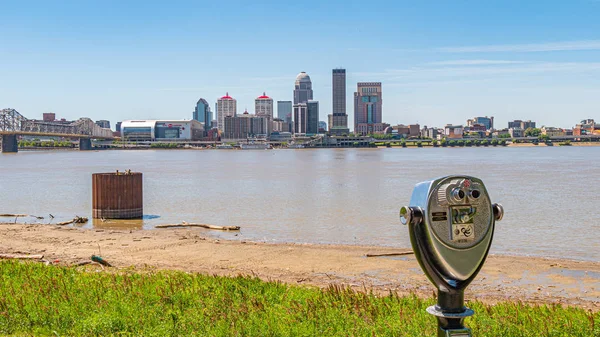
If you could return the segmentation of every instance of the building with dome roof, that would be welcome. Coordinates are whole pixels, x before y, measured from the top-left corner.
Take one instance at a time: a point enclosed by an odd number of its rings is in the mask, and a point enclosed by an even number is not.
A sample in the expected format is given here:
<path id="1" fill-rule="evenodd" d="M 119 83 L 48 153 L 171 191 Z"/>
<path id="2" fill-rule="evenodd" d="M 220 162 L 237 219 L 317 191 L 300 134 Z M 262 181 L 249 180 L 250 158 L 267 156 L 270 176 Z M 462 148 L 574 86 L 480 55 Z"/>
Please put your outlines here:
<path id="1" fill-rule="evenodd" d="M 227 92 L 226 95 L 217 100 L 217 128 L 222 131 L 224 131 L 224 117 L 232 117 L 236 115 L 237 111 L 237 101 L 233 98 Z"/>
<path id="2" fill-rule="evenodd" d="M 265 92 L 262 93 L 264 94 L 260 96 L 255 99 L 255 114 L 258 116 L 266 116 L 271 120 L 273 120 L 274 114 L 274 110 L 273 99 L 268 96 L 267 96 Z"/>
<path id="3" fill-rule="evenodd" d="M 294 99 L 293 101 L 294 105 L 297 104 L 305 103 L 310 100 L 313 100 L 313 95 L 312 84 L 311 80 L 309 76 L 306 72 L 302 72 L 297 75 L 295 83 L 294 95 Z"/>

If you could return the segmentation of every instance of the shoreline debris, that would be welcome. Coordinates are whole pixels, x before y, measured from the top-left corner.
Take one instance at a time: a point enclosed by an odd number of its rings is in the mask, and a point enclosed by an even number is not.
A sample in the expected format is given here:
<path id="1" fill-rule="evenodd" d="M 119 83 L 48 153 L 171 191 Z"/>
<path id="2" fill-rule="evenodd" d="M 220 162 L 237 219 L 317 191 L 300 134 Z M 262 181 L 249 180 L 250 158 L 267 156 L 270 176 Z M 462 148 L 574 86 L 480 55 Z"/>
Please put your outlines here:
<path id="1" fill-rule="evenodd" d="M 240 230 L 240 226 L 221 226 L 205 224 L 193 223 L 188 223 L 184 221 L 183 220 L 181 224 L 170 224 L 156 225 L 155 228 L 168 228 L 189 227 L 199 227 L 208 229 L 219 230 L 229 231 L 232 230 Z"/>
<path id="2" fill-rule="evenodd" d="M 38 254 L 27 255 L 23 254 L 0 254 L 0 259 L 33 259 L 37 260 L 39 259 L 43 259 L 44 255 Z"/>
<path id="3" fill-rule="evenodd" d="M 392 256 L 396 256 L 411 255 L 415 253 L 412 251 L 405 251 L 407 252 L 390 253 L 372 254 L 366 254 L 366 257 L 377 257 Z"/>
<path id="4" fill-rule="evenodd" d="M 91 258 L 92 261 L 100 264 L 104 266 L 111 267 L 113 266 L 107 261 L 101 257 L 96 255 L 92 255 Z"/>
<path id="5" fill-rule="evenodd" d="M 88 222 L 88 218 L 87 217 L 83 217 L 75 216 L 76 217 L 71 220 L 66 221 L 62 222 L 59 222 L 55 224 L 61 226 L 70 224 L 75 223 L 86 223 Z"/>

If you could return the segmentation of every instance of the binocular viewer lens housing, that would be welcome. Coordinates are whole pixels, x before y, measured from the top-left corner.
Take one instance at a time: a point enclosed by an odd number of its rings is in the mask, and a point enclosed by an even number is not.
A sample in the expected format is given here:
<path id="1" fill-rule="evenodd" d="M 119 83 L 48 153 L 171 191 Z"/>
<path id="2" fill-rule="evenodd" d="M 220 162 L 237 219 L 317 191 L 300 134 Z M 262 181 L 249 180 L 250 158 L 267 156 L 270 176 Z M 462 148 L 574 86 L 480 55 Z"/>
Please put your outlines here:
<path id="1" fill-rule="evenodd" d="M 491 246 L 496 221 L 501 220 L 504 212 L 501 205 L 491 203 L 489 195 L 482 181 L 478 178 L 467 176 L 448 176 L 417 184 L 413 191 L 409 206 L 402 207 L 400 211 L 401 224 L 408 225 L 411 242 L 416 257 L 424 272 L 438 290 L 438 305 L 428 308 L 428 312 L 437 316 L 440 328 L 438 336 L 448 336 L 448 333 L 463 331 L 470 334 L 470 330 L 462 327 L 462 320 L 466 317 L 472 315 L 473 311 L 464 307 L 464 290 L 481 269 Z"/>

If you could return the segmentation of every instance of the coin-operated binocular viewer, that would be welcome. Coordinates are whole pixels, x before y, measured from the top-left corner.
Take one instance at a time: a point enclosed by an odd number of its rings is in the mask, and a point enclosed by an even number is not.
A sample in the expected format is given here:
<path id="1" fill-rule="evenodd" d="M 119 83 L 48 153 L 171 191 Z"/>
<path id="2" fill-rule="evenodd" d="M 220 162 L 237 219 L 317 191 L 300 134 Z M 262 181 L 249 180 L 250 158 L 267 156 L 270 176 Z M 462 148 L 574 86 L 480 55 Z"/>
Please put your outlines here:
<path id="1" fill-rule="evenodd" d="M 464 290 L 476 276 L 483 265 L 490 249 L 496 221 L 502 220 L 504 210 L 500 204 L 492 204 L 483 182 L 477 178 L 466 176 L 449 176 L 430 181 L 422 182 L 415 186 L 409 205 L 400 209 L 400 219 L 403 224 L 408 225 L 411 243 L 416 257 L 421 267 L 429 279 L 438 289 L 438 304 L 427 308 L 427 312 L 437 317 L 438 323 L 438 337 L 462 337 L 471 336 L 471 331 L 463 325 L 464 318 L 474 314 L 473 310 L 464 307 Z"/>

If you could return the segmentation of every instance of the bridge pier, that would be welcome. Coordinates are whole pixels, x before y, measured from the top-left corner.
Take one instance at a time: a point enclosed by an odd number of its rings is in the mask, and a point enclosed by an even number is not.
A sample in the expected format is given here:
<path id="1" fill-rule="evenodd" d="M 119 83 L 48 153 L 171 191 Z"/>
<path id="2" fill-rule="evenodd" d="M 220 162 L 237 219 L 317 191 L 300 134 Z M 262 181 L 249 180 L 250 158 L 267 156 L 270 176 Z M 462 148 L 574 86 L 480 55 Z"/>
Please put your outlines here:
<path id="1" fill-rule="evenodd" d="M 91 139 L 87 138 L 80 138 L 79 141 L 79 147 L 80 151 L 87 151 L 92 150 L 92 146 Z"/>
<path id="2" fill-rule="evenodd" d="M 15 135 L 2 135 L 2 139 L 1 152 L 6 153 L 17 153 L 18 151 L 18 145 L 17 136 Z"/>

